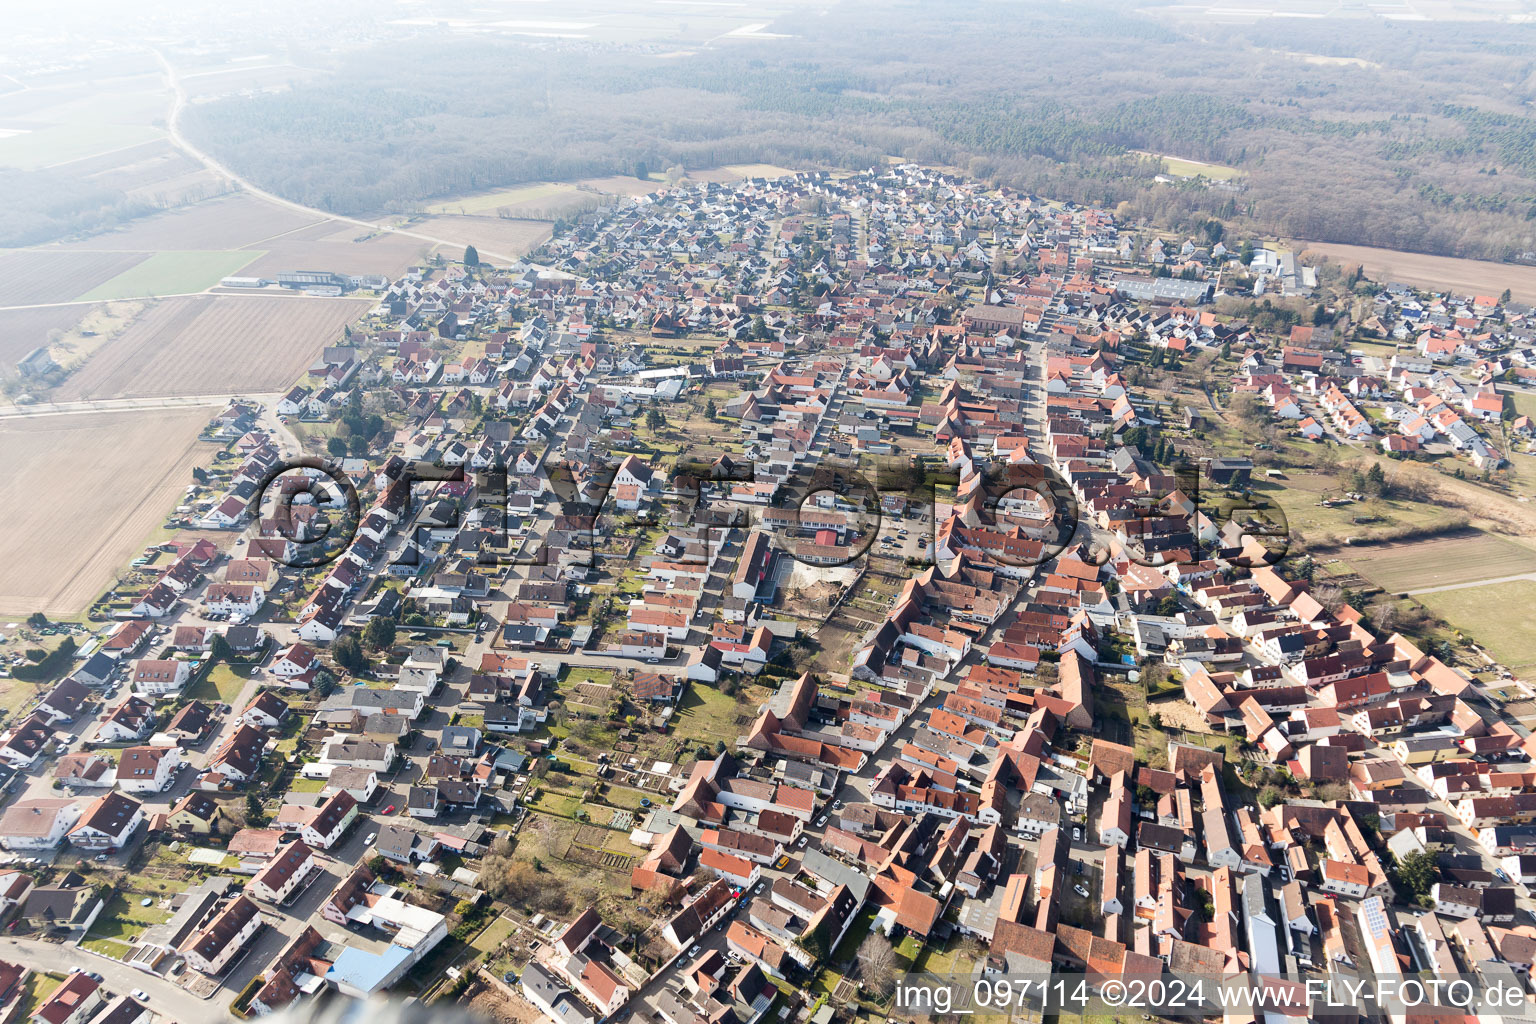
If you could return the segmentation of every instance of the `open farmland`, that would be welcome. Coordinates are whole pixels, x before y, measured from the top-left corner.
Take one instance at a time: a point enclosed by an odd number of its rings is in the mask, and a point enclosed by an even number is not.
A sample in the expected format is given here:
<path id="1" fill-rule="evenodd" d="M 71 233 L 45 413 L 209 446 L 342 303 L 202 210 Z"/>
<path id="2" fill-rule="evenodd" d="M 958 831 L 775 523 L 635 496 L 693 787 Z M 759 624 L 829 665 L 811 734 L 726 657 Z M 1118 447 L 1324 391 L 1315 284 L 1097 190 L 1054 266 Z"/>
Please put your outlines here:
<path id="1" fill-rule="evenodd" d="M 523 216 L 522 211 L 556 205 L 579 193 L 575 185 L 567 183 L 536 183 L 481 193 L 430 204 L 425 208 L 428 214 L 478 216 L 495 215 L 500 211 L 516 211 Z"/>
<path id="2" fill-rule="evenodd" d="M 80 297 L 87 300 L 98 300 L 182 294 L 202 291 L 217 284 L 221 278 L 234 273 L 261 254 L 254 251 L 166 251 L 155 253 L 128 269 L 95 287 Z"/>
<path id="3" fill-rule="evenodd" d="M 13 250 L 0 254 L 0 306 L 57 303 L 76 299 L 83 293 L 123 274 L 145 259 L 144 253 L 116 251 L 104 252 L 78 252 Z"/>
<path id="4" fill-rule="evenodd" d="M 149 539 L 190 482 L 190 468 L 207 457 L 211 447 L 196 440 L 210 413 L 206 408 L 40 416 L 0 420 L 0 507 L 7 509 L 6 528 L 0 531 L 0 611 L 14 616 L 39 611 L 74 615 L 96 597 Z"/>
<path id="5" fill-rule="evenodd" d="M 0 310 L 0 378 L 8 378 L 17 376 L 16 362 L 33 349 L 48 343 L 52 331 L 69 331 L 82 320 L 94 306 L 82 305 L 39 306 L 31 308 Z"/>
<path id="6" fill-rule="evenodd" d="M 1436 291 L 1452 291 L 1459 294 L 1497 296 L 1507 287 L 1515 300 L 1526 302 L 1536 301 L 1536 267 L 1497 263 L 1488 261 L 1426 255 L 1372 247 L 1327 243 L 1307 242 L 1298 244 L 1306 250 L 1327 256 L 1338 264 L 1361 264 L 1367 276 L 1379 281 L 1395 281 Z"/>
<path id="7" fill-rule="evenodd" d="M 1228 180 L 1239 176 L 1241 172 L 1229 166 L 1182 158 L 1164 154 L 1150 153 L 1134 149 L 1133 154 L 1150 157 L 1160 160 L 1166 173 L 1182 177 L 1202 176 L 1215 180 Z"/>
<path id="8" fill-rule="evenodd" d="M 30 168 L 43 168 L 135 146 L 163 137 L 163 130 L 154 123 L 163 117 L 167 100 L 160 75 L 151 73 L 117 80 L 108 91 L 83 83 L 55 89 L 24 90 L 0 100 L 0 117 L 13 133 L 0 138 L 0 165 Z M 41 101 L 29 104 L 25 93 L 29 91 Z"/>
<path id="9" fill-rule="evenodd" d="M 240 192 L 134 220 L 123 227 L 51 248 L 95 250 L 135 250 L 143 252 L 239 249 L 317 223 L 318 219 Z"/>
<path id="10" fill-rule="evenodd" d="M 1536 551 L 1508 539 L 1480 532 L 1349 550 L 1345 559 L 1352 569 L 1391 592 L 1406 592 L 1527 573 L 1536 572 Z"/>
<path id="11" fill-rule="evenodd" d="M 199 188 L 210 191 L 223 187 L 203 165 L 178 149 L 169 140 L 160 139 L 142 145 L 65 164 L 58 169 L 62 174 L 79 176 L 106 187 L 121 189 L 133 195 L 173 202 L 195 184 Z"/>
<path id="12" fill-rule="evenodd" d="M 1275 503 L 1284 514 L 1290 530 L 1299 534 L 1308 545 L 1325 546 L 1341 543 L 1346 538 L 1366 538 L 1384 531 L 1447 525 L 1458 518 L 1455 511 L 1433 504 L 1405 500 L 1385 499 L 1325 507 L 1318 504 L 1323 498 L 1339 499 L 1347 489 L 1337 473 L 1310 470 L 1288 469 L 1284 480 L 1255 480 L 1253 491 Z"/>
<path id="13" fill-rule="evenodd" d="M 266 392 L 284 389 L 300 376 L 325 345 L 337 343 L 342 327 L 366 309 L 369 301 L 280 295 L 200 295 L 162 300 L 149 306 L 133 324 L 102 348 L 57 391 L 59 401 L 87 399 Z"/>
<path id="14" fill-rule="evenodd" d="M 794 170 L 773 164 L 754 163 L 750 164 L 731 164 L 716 168 L 697 170 L 689 170 L 687 175 L 690 180 L 705 182 L 729 182 L 751 178 L 777 178 L 795 174 Z"/>
<path id="15" fill-rule="evenodd" d="M 302 269 L 323 269 L 348 274 L 382 274 L 394 277 L 422 259 L 431 244 L 422 240 L 386 232 L 373 232 L 357 225 L 327 221 L 320 221 L 260 243 L 266 254 L 241 270 L 243 276 L 274 277 L 280 273 Z"/>
<path id="16" fill-rule="evenodd" d="M 1531 616 L 1531 609 L 1536 603 L 1536 581 L 1518 580 L 1421 595 L 1417 600 L 1485 647 L 1507 667 L 1518 674 L 1536 669 L 1536 619 Z"/>
<path id="17" fill-rule="evenodd" d="M 517 258 L 531 251 L 550 237 L 553 225 L 545 221 L 510 220 L 493 217 L 449 216 L 430 216 L 413 223 L 413 228 L 440 238 L 461 239 L 464 243 L 474 245 L 486 259 L 496 262 L 490 253 L 498 253 Z M 458 258 L 462 253 L 447 253 L 450 258 Z"/>

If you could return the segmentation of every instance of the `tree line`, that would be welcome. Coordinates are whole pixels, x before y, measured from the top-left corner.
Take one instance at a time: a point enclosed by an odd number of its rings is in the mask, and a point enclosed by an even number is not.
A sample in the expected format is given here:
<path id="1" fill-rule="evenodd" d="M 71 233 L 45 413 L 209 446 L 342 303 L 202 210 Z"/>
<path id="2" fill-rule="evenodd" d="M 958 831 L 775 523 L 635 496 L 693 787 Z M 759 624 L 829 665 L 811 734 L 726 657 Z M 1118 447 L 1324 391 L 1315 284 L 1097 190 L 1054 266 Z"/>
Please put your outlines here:
<path id="1" fill-rule="evenodd" d="M 1521 27 L 1416 25 L 1360 19 L 1320 26 L 1188 26 L 1139 14 L 1127 3 L 1087 9 L 1071 6 L 885 3 L 857 0 L 784 26 L 790 38 L 663 61 L 625 49 L 451 39 L 432 31 L 343 59 L 328 78 L 298 82 L 285 92 L 196 104 L 186 115 L 188 133 L 262 185 L 301 201 L 348 213 L 417 208 L 423 201 L 525 182 L 748 162 L 859 169 L 893 156 L 966 168 L 991 180 L 1060 198 L 1109 204 L 1125 201 L 1154 223 L 1198 226 L 1217 216 L 1244 230 L 1495 259 L 1536 248 L 1535 121 L 1474 105 L 1467 97 L 1536 90 Z M 1133 155 L 1135 149 L 1230 165 L 1242 174 L 1243 188 L 1158 183 L 1159 162 Z"/>

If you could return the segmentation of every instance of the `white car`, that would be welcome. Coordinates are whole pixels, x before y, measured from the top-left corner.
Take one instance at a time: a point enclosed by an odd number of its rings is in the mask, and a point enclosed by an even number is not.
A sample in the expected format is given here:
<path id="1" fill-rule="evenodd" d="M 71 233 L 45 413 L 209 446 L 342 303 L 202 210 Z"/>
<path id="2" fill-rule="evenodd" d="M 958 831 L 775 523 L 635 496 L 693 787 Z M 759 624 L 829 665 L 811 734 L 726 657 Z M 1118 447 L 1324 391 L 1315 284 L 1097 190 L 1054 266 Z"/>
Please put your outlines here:
<path id="1" fill-rule="evenodd" d="M 147 1002 L 151 999 L 148 993 L 140 989 L 136 989 L 131 992 L 131 997 L 137 1001 L 142 1002 Z"/>
<path id="2" fill-rule="evenodd" d="M 365 847 L 370 847 L 374 844 L 378 837 L 377 833 L 368 834 L 364 842 Z"/>
<path id="3" fill-rule="evenodd" d="M 688 957 L 691 959 L 696 957 L 700 954 L 702 947 L 699 945 L 695 945 L 689 950 Z"/>
<path id="4" fill-rule="evenodd" d="M 1086 898 L 1090 895 L 1088 891 L 1081 883 L 1073 886 L 1075 892 L 1081 897 Z"/>

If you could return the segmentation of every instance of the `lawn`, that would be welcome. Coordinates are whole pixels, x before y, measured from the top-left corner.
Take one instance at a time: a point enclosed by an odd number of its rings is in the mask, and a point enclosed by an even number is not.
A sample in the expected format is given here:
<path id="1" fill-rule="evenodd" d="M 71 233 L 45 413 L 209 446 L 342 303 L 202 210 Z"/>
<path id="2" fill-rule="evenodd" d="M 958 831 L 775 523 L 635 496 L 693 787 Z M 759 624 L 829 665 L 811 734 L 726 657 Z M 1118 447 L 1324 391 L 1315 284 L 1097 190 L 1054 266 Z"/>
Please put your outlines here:
<path id="1" fill-rule="evenodd" d="M 120 960 L 146 927 L 164 922 L 170 918 L 170 913 L 153 904 L 149 907 L 142 907 L 139 902 L 142 897 L 134 896 L 126 899 L 122 893 L 114 893 L 94 923 L 84 945 Z"/>
<path id="2" fill-rule="evenodd" d="M 506 939 L 516 931 L 517 926 L 515 922 L 506 917 L 498 917 L 489 924 L 471 943 L 472 948 L 487 954 L 491 953 Z"/>
<path id="3" fill-rule="evenodd" d="M 157 252 L 142 262 L 105 282 L 81 296 L 80 300 L 118 299 L 199 292 L 218 284 L 221 278 L 233 274 L 265 253 L 258 250 L 235 251 L 179 251 Z"/>
<path id="4" fill-rule="evenodd" d="M 831 959 L 831 963 L 842 963 L 852 960 L 856 954 L 859 946 L 868 935 L 874 924 L 878 908 L 871 904 L 862 910 L 834 951 Z"/>
<path id="5" fill-rule="evenodd" d="M 641 809 L 641 800 L 648 798 L 653 806 L 659 802 L 667 802 L 654 793 L 647 793 L 624 786 L 614 785 L 605 785 L 600 798 L 602 803 L 615 807 L 636 811 Z"/>
<path id="6" fill-rule="evenodd" d="M 1524 391 L 1511 391 L 1506 393 L 1506 407 L 1512 406 L 1517 415 L 1536 417 L 1536 394 Z"/>
<path id="7" fill-rule="evenodd" d="M 742 712 L 736 699 L 698 681 L 688 685 L 678 704 L 674 718 L 679 736 L 712 744 L 717 740 L 724 740 L 729 746 L 742 731 L 736 719 Z"/>
<path id="8" fill-rule="evenodd" d="M 1536 622 L 1529 612 L 1536 600 L 1536 581 L 1521 580 L 1421 595 L 1417 599 L 1431 610 L 1484 646 L 1509 669 L 1518 674 L 1536 668 Z"/>
<path id="9" fill-rule="evenodd" d="M 34 972 L 29 978 L 26 984 L 27 990 L 21 1011 L 17 1016 L 18 1020 L 30 1018 L 32 1012 L 54 993 L 63 984 L 63 978 L 41 972 Z"/>
<path id="10" fill-rule="evenodd" d="M 924 948 L 913 964 L 913 971 L 945 975 L 956 974 L 968 976 L 974 962 L 968 958 L 962 958 L 959 949 L 962 943 L 959 938 L 951 938 L 947 949 L 937 949 L 930 945 Z"/>
<path id="11" fill-rule="evenodd" d="M 188 689 L 187 694 L 189 698 L 215 702 L 232 703 L 238 696 L 250 677 L 251 667 L 243 665 L 234 666 L 220 662 L 205 674 L 203 678 Z"/>
<path id="12" fill-rule="evenodd" d="M 552 790 L 545 785 L 528 804 L 531 809 L 564 818 L 574 818 L 582 803 L 579 797 Z"/>

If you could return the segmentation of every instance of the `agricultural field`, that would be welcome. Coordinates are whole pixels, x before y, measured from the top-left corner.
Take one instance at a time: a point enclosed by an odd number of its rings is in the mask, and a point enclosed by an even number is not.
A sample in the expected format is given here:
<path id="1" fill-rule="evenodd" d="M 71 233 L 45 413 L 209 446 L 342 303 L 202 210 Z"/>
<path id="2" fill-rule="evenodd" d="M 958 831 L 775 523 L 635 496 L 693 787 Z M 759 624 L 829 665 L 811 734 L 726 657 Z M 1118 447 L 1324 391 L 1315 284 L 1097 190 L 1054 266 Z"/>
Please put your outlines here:
<path id="1" fill-rule="evenodd" d="M 78 298 L 85 300 L 101 300 L 183 294 L 203 291 L 217 284 L 222 277 L 233 274 L 262 254 L 257 251 L 163 251 L 151 254 L 135 265 L 98 285 Z"/>
<path id="2" fill-rule="evenodd" d="M 425 241 L 387 232 L 376 232 L 358 225 L 328 221 L 319 221 L 280 233 L 258 243 L 265 254 L 242 270 L 242 276 L 274 277 L 280 273 L 301 269 L 326 269 L 349 274 L 384 274 L 395 278 L 408 267 L 419 262 L 431 246 Z M 452 253 L 454 259 L 462 253 Z"/>
<path id="3" fill-rule="evenodd" d="M 76 161 L 63 165 L 60 172 L 82 177 L 105 187 L 120 189 L 135 197 L 170 204 L 204 197 L 219 186 L 211 171 L 177 148 L 167 139 L 160 139 L 138 146 Z"/>
<path id="4" fill-rule="evenodd" d="M 1369 278 L 1381 281 L 1395 281 L 1436 291 L 1452 291 L 1459 294 L 1497 296 L 1507 287 L 1515 300 L 1526 302 L 1536 301 L 1536 267 L 1496 263 L 1487 261 L 1426 255 L 1371 247 L 1329 243 L 1307 242 L 1299 244 L 1308 251 L 1326 256 L 1339 264 L 1359 264 Z"/>
<path id="5" fill-rule="evenodd" d="M 329 228 L 335 225 L 243 193 L 235 193 L 134 220 L 120 228 L 48 248 L 70 250 L 123 250 L 143 252 L 218 251 L 238 249 L 255 245 L 267 239 L 287 235 L 309 225 L 323 223 Z"/>
<path id="6" fill-rule="evenodd" d="M 1200 161 L 1185 159 L 1168 155 L 1136 150 L 1132 152 L 1138 155 L 1152 157 L 1161 160 L 1166 173 L 1182 177 L 1202 176 L 1214 180 L 1228 180 L 1240 176 L 1241 172 L 1233 167 Z"/>
<path id="7" fill-rule="evenodd" d="M 530 220 L 511 220 L 494 217 L 477 217 L 447 215 L 427 217 L 411 223 L 410 228 L 435 237 L 460 240 L 466 244 L 475 246 L 485 260 L 498 263 L 496 254 L 509 257 L 520 257 L 536 248 L 549 238 L 552 232 L 552 224 L 544 221 Z M 456 259 L 463 254 L 459 252 L 445 252 L 447 258 Z"/>
<path id="8" fill-rule="evenodd" d="M 1317 504 L 1325 498 L 1342 498 L 1346 489 L 1334 473 L 1289 468 L 1283 480 L 1256 480 L 1253 486 L 1254 493 L 1271 501 L 1283 511 L 1290 530 L 1301 535 L 1308 543 L 1322 545 L 1337 543 L 1348 537 L 1367 537 L 1384 530 L 1421 527 L 1450 523 L 1457 518 L 1454 512 L 1437 506 L 1418 502 L 1378 499 L 1326 507 Z"/>
<path id="9" fill-rule="evenodd" d="M 33 169 L 71 162 L 163 138 L 163 131 L 153 123 L 164 116 L 169 102 L 159 74 L 117 80 L 112 90 L 96 90 L 87 85 L 51 90 L 31 90 L 33 96 L 45 96 L 54 102 L 29 105 L 25 92 L 0 99 L 0 115 L 9 134 L 0 137 L 0 165 Z"/>
<path id="10" fill-rule="evenodd" d="M 1343 560 L 1355 571 L 1393 593 L 1416 591 L 1526 573 L 1536 572 L 1536 550 L 1506 538 L 1480 532 L 1469 532 L 1464 534 L 1350 549 Z"/>
<path id="11" fill-rule="evenodd" d="M 281 390 L 296 380 L 325 345 L 337 343 L 342 328 L 368 307 L 368 300 L 256 295 L 201 295 L 166 299 L 150 305 L 134 323 L 108 343 L 65 382 L 56 395 L 59 401 L 110 398 L 270 392 Z"/>
<path id="12" fill-rule="evenodd" d="M 71 370 L 80 366 L 100 348 L 121 334 L 143 311 L 148 300 L 141 299 L 98 303 L 70 307 L 88 311 L 71 329 L 48 338 L 50 358 L 56 365 Z"/>
<path id="13" fill-rule="evenodd" d="M 126 272 L 145 259 L 145 254 L 119 251 L 87 252 L 65 252 L 50 250 L 9 250 L 0 255 L 0 306 L 58 303 L 78 299 L 85 292 L 96 288 Z"/>
<path id="14" fill-rule="evenodd" d="M 796 174 L 794 170 L 771 164 L 754 163 L 725 165 L 721 167 L 698 170 L 690 170 L 687 175 L 690 180 L 704 182 L 719 182 L 724 183 L 751 178 L 776 178 Z"/>
<path id="15" fill-rule="evenodd" d="M 87 305 L 59 305 L 0 310 L 0 378 L 11 378 L 17 375 L 16 363 L 33 349 L 48 343 L 50 334 L 55 331 L 66 332 L 75 328 L 93 308 Z"/>
<path id="16" fill-rule="evenodd" d="M 79 613 L 112 582 L 115 572 L 139 552 L 190 483 L 190 468 L 208 458 L 211 447 L 196 440 L 210 413 L 205 408 L 42 416 L 0 420 L 0 506 L 7 510 L 6 528 L 0 532 L 0 613 L 23 616 L 37 610 L 66 616 Z"/>
<path id="17" fill-rule="evenodd" d="M 1478 642 L 1517 675 L 1536 669 L 1536 622 L 1530 611 L 1536 601 L 1536 581 L 1519 580 L 1420 595 L 1417 600 Z"/>
<path id="18" fill-rule="evenodd" d="M 430 204 L 425 209 L 425 213 L 439 215 L 494 216 L 501 211 L 515 211 L 556 206 L 581 192 L 574 183 L 545 182 L 518 186 L 471 195 Z"/>

